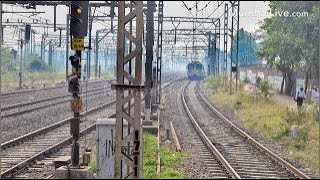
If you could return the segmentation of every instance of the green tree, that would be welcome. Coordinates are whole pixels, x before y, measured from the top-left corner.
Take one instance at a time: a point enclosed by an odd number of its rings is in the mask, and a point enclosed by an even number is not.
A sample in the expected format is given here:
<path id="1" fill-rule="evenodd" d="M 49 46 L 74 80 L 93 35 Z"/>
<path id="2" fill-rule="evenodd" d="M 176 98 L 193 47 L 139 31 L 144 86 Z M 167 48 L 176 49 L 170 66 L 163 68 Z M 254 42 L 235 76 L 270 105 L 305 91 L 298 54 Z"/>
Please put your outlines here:
<path id="1" fill-rule="evenodd" d="M 278 16 L 274 16 L 265 19 L 261 27 L 267 34 L 267 36 L 263 43 L 262 48 L 257 53 L 258 57 L 264 58 L 269 66 L 281 71 L 283 78 L 281 86 L 281 92 L 282 94 L 285 87 L 285 93 L 291 95 L 294 93 L 294 86 L 296 73 L 299 69 L 306 73 L 306 82 L 307 84 L 309 75 L 318 62 L 317 45 L 317 36 L 314 31 L 315 25 L 317 25 L 316 21 L 319 17 L 319 3 L 315 1 L 271 1 L 269 5 L 271 13 L 275 14 L 278 12 L 284 12 L 286 11 L 290 14 L 298 12 L 307 12 L 309 16 L 292 17 Z M 284 82 L 286 83 L 284 88 Z"/>
<path id="2" fill-rule="evenodd" d="M 242 28 L 239 31 L 239 41 L 238 56 L 239 64 L 253 64 L 257 63 L 258 59 L 257 59 L 255 51 L 256 51 L 258 44 L 256 43 L 257 37 L 256 39 L 255 34 L 252 34 L 246 31 Z"/>
<path id="3" fill-rule="evenodd" d="M 3 48 L 1 48 L 2 67 L 2 73 L 11 71 L 15 71 L 17 66 L 17 62 L 14 59 L 13 54 L 12 54 L 10 49 L 5 47 Z"/>

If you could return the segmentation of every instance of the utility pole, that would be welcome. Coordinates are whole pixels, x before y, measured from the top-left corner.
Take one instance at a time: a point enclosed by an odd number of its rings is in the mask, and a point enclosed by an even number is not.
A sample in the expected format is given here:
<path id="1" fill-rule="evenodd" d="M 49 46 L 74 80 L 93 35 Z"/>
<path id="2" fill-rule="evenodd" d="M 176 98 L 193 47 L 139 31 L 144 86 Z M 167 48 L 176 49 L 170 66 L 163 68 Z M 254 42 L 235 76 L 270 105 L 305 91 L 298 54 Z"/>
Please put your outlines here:
<path id="1" fill-rule="evenodd" d="M 23 88 L 22 87 L 22 60 L 23 46 L 23 39 L 21 39 L 20 42 L 20 63 L 19 78 L 19 89 Z"/>
<path id="2" fill-rule="evenodd" d="M 2 100 L 1 95 L 1 84 L 2 80 L 1 82 L 2 76 L 1 77 L 2 69 L 2 60 L 1 55 L 2 45 L 3 41 L 1 41 L 0 44 L 0 145 L 2 144 L 2 133 L 1 135 L 2 129 L 2 125 L 1 108 L 1 104 Z M 0 1 L 0 29 L 2 29 L 2 1 Z M 1 167 L 2 161 L 1 159 L 2 155 L 2 151 L 0 146 L 0 178 L 1 180 L 1 174 L 2 170 Z M 3 36 L 2 32 L 4 31 L 1 31 L 0 34 L 1 39 L 2 39 Z"/>
<path id="3" fill-rule="evenodd" d="M 237 35 L 236 44 L 236 73 L 235 71 L 236 77 L 236 91 L 238 91 L 238 87 L 239 71 L 238 67 L 239 63 L 239 23 L 240 25 L 239 19 L 240 3 L 240 1 L 238 1 L 237 12 L 237 18 L 236 23 L 237 21 L 237 27 L 236 31 Z"/>
<path id="4" fill-rule="evenodd" d="M 154 1 L 147 1 L 147 19 L 146 26 L 147 30 L 146 39 L 146 58 L 145 73 L 146 79 L 145 86 L 146 90 L 145 101 L 145 120 L 148 121 L 150 120 L 151 102 L 151 95 L 152 71 L 153 51 L 153 44 L 154 36 L 153 31 L 154 33 L 154 29 L 153 22 L 154 24 L 153 17 Z"/>
<path id="5" fill-rule="evenodd" d="M 320 17 L 318 20 L 318 36 L 319 34 L 318 38 L 319 42 L 318 52 L 319 50 L 318 55 L 319 60 L 318 63 L 319 63 L 318 66 L 319 66 L 318 69 L 319 70 L 318 77 L 319 75 L 318 80 L 318 92 L 320 89 Z M 319 105 L 318 109 L 318 113 L 319 127 L 319 158 L 320 156 L 320 99 L 318 103 L 318 107 Z M 319 177 L 320 175 L 320 159 L 319 161 Z M 320 2 L 319 3 L 320 5 Z"/>
<path id="6" fill-rule="evenodd" d="M 51 67 L 52 67 L 53 53 L 52 41 L 50 39 L 49 43 L 49 47 L 48 58 L 49 63 L 48 63 L 50 68 Z"/>
<path id="7" fill-rule="evenodd" d="M 238 80 L 238 52 L 239 26 L 239 9 L 240 1 L 231 1 L 231 8 L 232 12 L 231 23 L 230 35 L 231 39 L 231 59 L 230 63 L 231 67 L 230 72 L 230 95 L 232 95 L 232 86 L 233 78 L 232 74 L 234 73 L 235 74 L 236 82 L 236 86 L 235 88 L 237 92 Z M 237 8 L 237 9 L 235 12 L 235 8 Z M 235 37 L 236 34 L 236 39 Z M 232 65 L 235 64 L 234 66 Z M 236 12 L 236 16 L 235 14 Z"/>
<path id="8" fill-rule="evenodd" d="M 211 42 L 211 31 L 209 31 L 209 35 L 208 50 L 208 75 L 211 75 L 212 73 L 211 69 L 212 67 L 211 61 L 212 63 L 211 54 L 211 45 L 212 47 Z"/>
<path id="9" fill-rule="evenodd" d="M 228 25 L 228 3 L 225 3 L 224 21 L 224 59 L 225 67 L 224 76 L 223 80 L 224 78 L 224 83 L 223 83 L 227 90 L 227 79 L 228 73 L 227 66 L 228 62 L 227 61 L 228 57 L 227 52 L 228 36 L 228 30 L 229 32 Z"/>
<path id="10" fill-rule="evenodd" d="M 37 34 L 33 31 L 32 30 L 33 34 L 33 52 L 35 55 L 36 51 L 36 47 L 35 36 Z"/>
<path id="11" fill-rule="evenodd" d="M 68 80 L 68 73 L 69 63 L 68 65 L 69 61 L 68 63 L 69 53 L 69 33 L 70 35 L 69 30 L 69 19 L 70 17 L 69 12 L 66 16 L 66 28 L 67 26 L 66 31 L 66 83 Z M 42 50 L 40 51 L 42 52 Z M 42 55 L 42 53 L 40 54 Z"/>
<path id="12" fill-rule="evenodd" d="M 251 32 L 249 38 L 249 43 L 250 47 L 249 45 L 250 49 L 249 47 L 248 61 L 250 64 L 250 55 L 251 55 L 250 51 L 252 50 L 251 43 Z"/>
<path id="13" fill-rule="evenodd" d="M 43 54 L 44 40 L 44 35 L 42 35 L 41 43 L 40 48 L 40 55 L 42 61 L 43 59 Z"/>
<path id="14" fill-rule="evenodd" d="M 105 71 L 107 71 L 108 67 L 107 68 L 108 62 L 108 58 L 109 60 L 108 55 L 109 55 L 108 50 L 108 46 L 107 49 L 105 52 Z"/>
<path id="15" fill-rule="evenodd" d="M 100 80 L 101 76 L 101 69 L 100 60 L 99 62 L 99 76 L 98 76 Z"/>
<path id="16" fill-rule="evenodd" d="M 33 53 L 32 49 L 33 39 L 32 41 L 33 37 L 33 34 L 31 30 L 30 35 L 29 51 L 31 56 Z"/>
<path id="17" fill-rule="evenodd" d="M 95 78 L 97 78 L 98 63 L 98 54 L 99 44 L 98 46 L 99 40 L 98 42 L 99 38 L 98 40 L 99 34 L 99 30 L 97 30 L 96 33 L 95 48 Z M 100 79 L 100 76 L 99 77 Z"/>
<path id="18" fill-rule="evenodd" d="M 93 18 L 90 18 L 89 21 L 89 47 L 88 51 L 87 64 L 88 71 L 87 74 L 87 78 L 90 79 L 91 77 L 91 48 L 92 50 L 91 45 L 91 40 L 92 28 L 92 24 Z M 89 5 L 89 14 L 91 17 L 91 8 Z"/>
<path id="19" fill-rule="evenodd" d="M 118 25 L 117 48 L 117 83 L 112 85 L 112 88 L 116 89 L 117 96 L 116 97 L 116 124 L 115 137 L 116 141 L 114 151 L 115 151 L 114 178 L 117 179 L 123 178 L 132 179 L 139 179 L 142 175 L 139 173 L 142 159 L 141 154 L 142 139 L 141 116 L 141 95 L 143 87 L 142 84 L 142 46 L 143 24 L 143 1 L 136 1 L 133 11 L 129 14 L 125 14 L 125 1 L 118 1 Z M 125 45 L 126 30 L 125 25 L 135 18 L 134 24 L 136 28 L 136 33 L 129 33 L 130 37 L 135 37 L 135 39 L 129 38 L 129 39 L 133 44 L 134 50 L 132 51 L 132 55 L 126 54 Z M 134 77 L 124 68 L 133 57 L 135 60 Z M 131 100 L 134 100 L 133 110 L 134 108 L 134 113 L 129 115 L 123 111 Z M 126 137 L 123 136 L 124 130 L 123 120 L 126 120 L 132 129 Z M 122 147 L 127 145 L 129 141 L 132 146 L 132 150 L 129 152 L 122 151 Z M 127 173 L 123 173 L 123 165 L 128 166 L 131 173 L 126 176 Z M 128 82 L 123 79 L 128 78 Z M 128 93 L 130 90 L 132 93 Z"/>

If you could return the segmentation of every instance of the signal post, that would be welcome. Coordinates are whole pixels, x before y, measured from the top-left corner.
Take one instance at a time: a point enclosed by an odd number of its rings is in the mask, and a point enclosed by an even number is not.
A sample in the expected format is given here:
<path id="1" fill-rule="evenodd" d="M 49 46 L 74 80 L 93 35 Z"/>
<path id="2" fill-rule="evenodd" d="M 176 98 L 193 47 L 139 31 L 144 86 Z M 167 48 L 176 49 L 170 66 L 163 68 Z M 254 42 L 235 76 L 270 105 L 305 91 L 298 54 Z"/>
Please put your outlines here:
<path id="1" fill-rule="evenodd" d="M 74 113 L 74 117 L 70 123 L 70 132 L 73 137 L 73 140 L 71 156 L 71 166 L 75 167 L 79 166 L 79 143 L 78 145 L 79 133 L 80 112 L 82 109 L 82 102 L 79 95 L 80 93 L 80 85 L 79 81 L 81 78 L 81 53 L 84 49 L 84 37 L 87 36 L 88 22 L 88 15 L 89 1 L 71 1 L 71 6 L 70 10 L 71 12 L 70 25 L 71 39 L 72 37 L 71 45 L 71 49 L 75 51 L 75 55 L 69 57 L 72 67 L 72 74 L 68 78 L 69 87 L 68 91 L 72 94 L 73 99 L 71 101 L 70 106 L 71 104 L 71 109 Z"/>
<path id="2" fill-rule="evenodd" d="M 92 177 L 92 173 L 89 169 L 85 167 L 81 167 L 79 161 L 79 142 L 78 144 L 79 136 L 80 112 L 82 109 L 82 101 L 80 97 L 81 89 L 80 83 L 81 77 L 81 53 L 84 49 L 84 39 L 87 35 L 88 23 L 88 15 L 89 1 L 71 1 L 71 5 L 70 9 L 71 13 L 70 20 L 71 49 L 75 50 L 75 54 L 69 57 L 72 67 L 72 71 L 70 75 L 68 75 L 68 92 L 72 93 L 72 99 L 70 102 L 71 109 L 74 113 L 74 117 L 70 120 L 70 133 L 73 138 L 72 142 L 71 155 L 71 166 L 63 166 L 55 170 L 55 179 L 89 179 Z"/>

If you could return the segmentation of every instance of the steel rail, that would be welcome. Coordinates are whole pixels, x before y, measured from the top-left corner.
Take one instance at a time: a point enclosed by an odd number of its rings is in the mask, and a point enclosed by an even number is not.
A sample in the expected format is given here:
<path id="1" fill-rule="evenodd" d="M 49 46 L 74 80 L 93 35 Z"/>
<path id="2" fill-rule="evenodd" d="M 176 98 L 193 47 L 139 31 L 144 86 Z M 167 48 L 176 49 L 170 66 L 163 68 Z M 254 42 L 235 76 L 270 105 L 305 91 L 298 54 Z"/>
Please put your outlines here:
<path id="1" fill-rule="evenodd" d="M 8 114 L 4 114 L 3 113 L 2 118 L 6 118 L 9 117 L 23 114 L 37 110 L 52 106 L 60 104 L 71 100 L 72 99 L 63 99 L 65 100 L 60 100 L 60 101 L 44 105 L 28 109 L 23 110 L 21 111 L 9 113 Z M 94 95 L 101 94 L 101 91 L 100 91 L 98 92 L 97 92 L 90 94 L 90 96 Z M 84 96 L 83 94 L 82 96 Z"/>
<path id="2" fill-rule="evenodd" d="M 15 144 L 20 143 L 31 138 L 32 138 L 37 135 L 41 134 L 49 130 L 52 130 L 57 128 L 68 123 L 72 118 L 72 116 L 61 121 L 55 123 L 51 125 L 47 126 L 35 131 L 29 133 L 16 138 L 1 144 L 1 149 L 5 149 L 14 145 Z M 91 109 L 87 111 L 80 114 L 80 116 L 84 116 L 85 114 L 89 114 L 94 112 L 104 107 L 109 106 L 115 103 L 115 100 L 111 100 L 113 101 L 108 102 L 97 107 Z"/>
<path id="3" fill-rule="evenodd" d="M 223 165 L 226 169 L 231 175 L 232 177 L 237 179 L 241 179 L 241 178 L 228 162 L 212 143 L 202 130 L 192 115 L 189 109 L 185 99 L 185 89 L 189 86 L 190 82 L 190 80 L 188 83 L 183 89 L 181 93 L 182 100 L 184 108 L 188 115 L 188 116 L 201 138 L 211 151 Z"/>
<path id="4" fill-rule="evenodd" d="M 232 123 L 232 122 L 225 117 L 215 108 L 211 105 L 203 95 L 200 90 L 200 88 L 197 89 L 197 90 L 200 96 L 210 110 L 229 125 L 240 135 L 245 138 L 248 142 L 254 145 L 259 149 L 268 155 L 277 162 L 298 177 L 302 179 L 312 179 L 306 175 L 296 168 L 289 163 L 284 160 L 266 148 L 250 136 Z"/>
<path id="5" fill-rule="evenodd" d="M 176 132 L 172 122 L 170 122 L 170 127 L 173 138 L 176 146 L 176 149 L 179 153 L 181 150 L 181 148 L 179 140 L 176 134 Z"/>
<path id="6" fill-rule="evenodd" d="M 2 107 L 1 110 L 7 110 L 15 108 L 29 105 L 43 102 L 48 101 L 54 100 L 67 97 L 70 97 L 70 93 L 65 93 L 65 94 L 57 96 L 55 96 L 48 98 L 38 100 L 34 101 L 29 101 L 22 103 L 15 104 Z M 88 90 L 88 92 L 92 92 L 99 91 L 104 89 L 104 87 L 101 88 Z"/>
<path id="7" fill-rule="evenodd" d="M 63 88 L 68 87 L 64 85 L 62 86 L 50 87 L 38 89 L 26 89 L 10 92 L 6 92 L 1 94 L 5 97 L 7 96 L 21 94 L 31 92 L 41 91 L 50 90 L 61 88 Z M 89 84 L 97 83 L 110 82 L 112 81 L 110 80 L 106 80 L 108 81 L 101 80 L 103 81 L 90 81 L 93 82 Z"/>
<path id="8" fill-rule="evenodd" d="M 35 160 L 48 155 L 50 154 L 57 149 L 58 149 L 63 146 L 72 142 L 72 136 L 69 137 L 60 142 L 40 152 L 25 160 L 1 173 L 1 176 L 7 176 L 12 173 L 22 168 L 31 163 Z M 32 138 L 37 135 L 44 133 L 49 130 L 55 129 L 61 126 L 69 123 L 72 117 L 71 117 L 64 120 L 58 122 L 54 124 L 35 131 L 19 137 L 1 144 L 1 149 L 5 149 L 18 143 L 20 143 L 31 138 Z M 89 110 L 80 114 L 80 116 L 84 116 L 86 114 L 94 112 L 102 108 L 116 103 L 116 101 L 114 100 Z M 94 122 L 92 125 L 85 129 L 80 132 L 81 136 L 95 129 L 96 126 Z M 181 79 L 177 79 L 177 80 L 170 82 L 162 87 L 163 88 L 164 88 Z M 114 114 L 110 116 L 114 116 L 117 114 Z"/>
<path id="9" fill-rule="evenodd" d="M 1 176 L 6 176 L 11 173 L 24 167 L 30 163 L 31 162 L 42 157 L 42 156 L 46 156 L 50 154 L 51 154 L 51 152 L 60 147 L 62 147 L 66 144 L 68 144 L 72 142 L 73 138 L 71 135 L 69 138 L 67 138 L 60 142 L 40 152 L 25 160 L 16 165 L 9 169 L 8 169 L 2 173 L 1 172 Z M 95 124 L 95 123 L 80 132 L 80 136 L 84 135 L 84 134 L 89 132 L 90 131 L 94 130 L 96 125 Z"/>

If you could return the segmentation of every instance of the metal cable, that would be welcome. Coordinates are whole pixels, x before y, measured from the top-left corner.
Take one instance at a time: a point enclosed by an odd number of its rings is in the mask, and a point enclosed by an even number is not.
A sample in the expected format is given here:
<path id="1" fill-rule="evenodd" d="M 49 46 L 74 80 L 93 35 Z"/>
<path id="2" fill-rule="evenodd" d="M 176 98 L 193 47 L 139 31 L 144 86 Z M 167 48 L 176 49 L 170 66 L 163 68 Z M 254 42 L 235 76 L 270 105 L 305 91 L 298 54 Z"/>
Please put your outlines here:
<path id="1" fill-rule="evenodd" d="M 213 1 L 209 1 L 203 8 L 198 11 L 196 12 L 198 12 L 202 11 L 208 7 L 208 5 Z"/>

